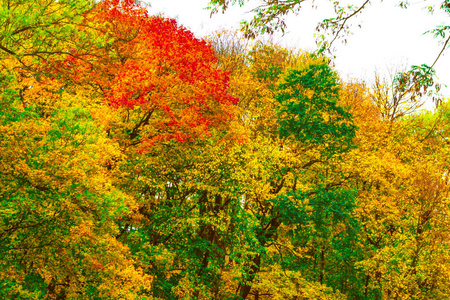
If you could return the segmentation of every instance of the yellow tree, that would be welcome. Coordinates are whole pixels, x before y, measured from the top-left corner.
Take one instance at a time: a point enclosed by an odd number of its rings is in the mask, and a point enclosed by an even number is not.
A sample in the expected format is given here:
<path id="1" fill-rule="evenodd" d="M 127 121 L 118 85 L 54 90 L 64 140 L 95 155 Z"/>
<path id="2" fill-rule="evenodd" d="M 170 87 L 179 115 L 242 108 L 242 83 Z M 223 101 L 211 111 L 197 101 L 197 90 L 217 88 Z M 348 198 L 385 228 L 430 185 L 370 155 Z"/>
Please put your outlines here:
<path id="1" fill-rule="evenodd" d="M 241 208 L 246 220 L 242 235 L 249 235 L 241 241 L 241 248 L 230 252 L 230 262 L 225 268 L 224 276 L 229 282 L 224 289 L 230 294 L 245 298 L 252 294 L 259 298 L 318 297 L 341 297 L 322 284 L 326 284 L 324 273 L 326 262 L 321 265 L 311 266 L 312 272 L 305 272 L 300 269 L 305 266 L 306 251 L 312 251 L 313 260 L 320 259 L 320 247 L 326 244 L 318 234 L 301 246 L 300 236 L 304 237 L 309 230 L 323 230 L 334 223 L 345 222 L 345 215 L 341 219 L 331 211 L 337 208 L 332 205 L 334 197 L 341 197 L 341 206 L 350 205 L 344 209 L 351 209 L 351 195 L 339 188 L 345 180 L 339 174 L 332 172 L 334 162 L 338 162 L 341 150 L 336 149 L 337 143 L 345 149 L 350 143 L 353 129 L 349 115 L 336 105 L 339 87 L 334 73 L 323 61 L 308 54 L 294 53 L 275 45 L 257 43 L 246 52 L 235 35 L 230 42 L 222 32 L 219 37 L 213 37 L 212 42 L 218 48 L 220 65 L 231 69 L 230 92 L 239 98 L 239 121 L 247 135 L 246 143 L 239 146 L 242 169 L 236 172 L 241 183 Z M 328 132 L 319 133 L 327 123 L 332 126 Z M 327 135 L 330 144 L 324 145 L 320 138 Z M 331 248 L 324 250 L 323 254 L 331 254 Z M 305 123 L 308 116 L 313 121 L 309 124 Z M 325 221 L 318 224 L 323 216 Z M 329 213 L 321 214 L 329 209 Z M 223 45 L 231 47 L 224 49 Z"/>
<path id="2" fill-rule="evenodd" d="M 361 221 L 363 228 L 361 239 L 364 243 L 364 259 L 357 264 L 366 273 L 363 293 L 366 298 L 394 298 L 443 299 L 448 297 L 441 284 L 446 285 L 447 279 L 439 276 L 447 273 L 442 260 L 448 257 L 448 248 L 445 236 L 448 236 L 447 229 L 441 226 L 447 215 L 446 204 L 448 196 L 446 162 L 446 151 L 445 132 L 447 125 L 445 105 L 433 114 L 403 114 L 412 107 L 406 103 L 395 108 L 395 117 L 384 110 L 385 106 L 372 102 L 374 98 L 363 84 L 354 83 L 347 85 L 342 103 L 349 106 L 359 129 L 356 138 L 357 148 L 349 152 L 344 167 L 358 187 L 357 207 L 356 212 Z"/>

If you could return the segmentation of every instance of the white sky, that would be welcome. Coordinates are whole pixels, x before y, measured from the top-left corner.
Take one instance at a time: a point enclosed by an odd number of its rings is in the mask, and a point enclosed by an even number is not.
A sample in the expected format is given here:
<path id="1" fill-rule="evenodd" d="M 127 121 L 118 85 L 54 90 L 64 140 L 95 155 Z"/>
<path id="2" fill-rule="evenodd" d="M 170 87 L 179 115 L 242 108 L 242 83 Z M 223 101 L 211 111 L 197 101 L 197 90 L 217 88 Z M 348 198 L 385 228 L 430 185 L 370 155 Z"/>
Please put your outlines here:
<path id="1" fill-rule="evenodd" d="M 353 20 L 352 35 L 348 37 L 346 45 L 336 40 L 336 68 L 344 79 L 349 77 L 371 79 L 376 69 L 384 73 L 388 68 L 396 70 L 396 66 L 427 64 L 431 66 L 441 49 L 437 39 L 433 39 L 431 35 L 423 35 L 423 33 L 446 21 L 449 26 L 450 18 L 438 10 L 432 15 L 428 14 L 425 7 L 427 3 L 436 3 L 440 1 L 433 0 L 425 2 L 418 0 L 405 10 L 395 6 L 398 1 L 376 1 L 366 9 L 362 13 L 357 19 Z M 155 14 L 161 13 L 165 16 L 177 19 L 179 23 L 194 32 L 197 37 L 201 37 L 221 28 L 232 29 L 238 29 L 240 21 L 244 18 L 248 19 L 252 16 L 248 12 L 254 5 L 249 4 L 241 8 L 237 5 L 232 7 L 224 14 L 219 13 L 210 18 L 210 12 L 204 9 L 209 0 L 150 0 L 150 13 Z M 318 21 L 332 16 L 330 7 L 326 8 L 320 7 L 316 10 L 310 8 L 309 4 L 303 7 L 303 12 L 296 17 L 293 13 L 287 20 L 288 27 L 284 37 L 276 37 L 275 40 L 287 46 L 308 50 L 315 50 L 315 44 L 314 32 Z M 447 53 L 441 57 L 435 67 L 440 83 L 449 85 L 447 88 L 443 88 L 442 92 L 446 97 L 450 96 L 450 48 Z M 362 28 L 357 28 L 358 24 L 362 24 Z"/>

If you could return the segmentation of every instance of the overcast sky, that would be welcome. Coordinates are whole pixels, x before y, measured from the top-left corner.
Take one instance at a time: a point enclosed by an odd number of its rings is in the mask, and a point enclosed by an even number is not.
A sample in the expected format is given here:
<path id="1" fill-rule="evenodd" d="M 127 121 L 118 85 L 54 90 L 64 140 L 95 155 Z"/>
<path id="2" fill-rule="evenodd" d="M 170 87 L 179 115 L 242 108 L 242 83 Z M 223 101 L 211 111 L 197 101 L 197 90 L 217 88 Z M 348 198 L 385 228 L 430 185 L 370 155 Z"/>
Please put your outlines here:
<path id="1" fill-rule="evenodd" d="M 353 21 L 354 25 L 361 24 L 361 28 L 353 26 L 353 34 L 349 37 L 346 45 L 336 42 L 336 68 L 344 79 L 349 77 L 370 79 L 377 68 L 382 74 L 389 68 L 395 69 L 403 65 L 409 65 L 432 64 L 441 49 L 439 42 L 430 35 L 422 35 L 426 31 L 446 22 L 450 24 L 450 18 L 438 10 L 432 15 L 428 14 L 424 3 L 438 3 L 438 1 L 412 1 L 412 3 L 407 10 L 395 6 L 396 1 L 375 2 Z M 208 0 L 151 0 L 150 13 L 155 14 L 160 13 L 167 17 L 176 18 L 180 24 L 194 32 L 197 37 L 201 37 L 221 28 L 232 29 L 238 29 L 240 21 L 244 18 L 248 19 L 252 16 L 248 12 L 254 5 L 247 5 L 241 8 L 236 5 L 224 14 L 218 14 L 210 18 L 210 12 L 204 9 L 207 5 Z M 286 34 L 282 37 L 274 37 L 278 41 L 287 46 L 308 50 L 315 50 L 315 44 L 314 32 L 318 21 L 331 17 L 330 8 L 312 9 L 308 5 L 304 5 L 302 13 L 298 16 L 292 15 L 288 18 L 288 25 Z M 441 57 L 435 67 L 440 83 L 450 85 L 450 48 L 448 53 Z M 450 97 L 450 87 L 442 89 L 446 97 Z"/>

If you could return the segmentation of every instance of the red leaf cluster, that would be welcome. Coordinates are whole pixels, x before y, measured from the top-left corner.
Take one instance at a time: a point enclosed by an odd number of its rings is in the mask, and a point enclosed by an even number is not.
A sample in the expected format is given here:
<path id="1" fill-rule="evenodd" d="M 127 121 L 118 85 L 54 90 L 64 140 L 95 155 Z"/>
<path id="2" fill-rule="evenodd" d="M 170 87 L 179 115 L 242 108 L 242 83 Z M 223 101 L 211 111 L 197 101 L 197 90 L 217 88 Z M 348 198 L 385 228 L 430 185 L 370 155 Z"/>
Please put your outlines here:
<path id="1" fill-rule="evenodd" d="M 117 107 L 124 106 L 132 109 L 137 106 L 144 110 L 150 111 L 157 110 L 162 119 L 157 125 L 163 133 L 157 139 L 174 139 L 181 142 L 194 138 L 206 133 L 211 126 L 216 127 L 227 122 L 231 116 L 231 112 L 227 108 L 238 101 L 227 93 L 229 79 L 228 74 L 215 68 L 216 57 L 214 51 L 205 41 L 195 38 L 193 34 L 185 28 L 177 25 L 176 20 L 153 16 L 148 16 L 146 11 L 133 1 L 123 1 L 113 0 L 104 2 L 102 12 L 98 14 L 98 18 L 110 24 L 115 43 L 111 54 L 121 59 L 113 65 L 117 68 L 112 80 L 107 83 L 105 96 L 108 102 Z"/>
<path id="2" fill-rule="evenodd" d="M 144 136 L 141 141 L 153 141 L 146 143 L 149 147 L 156 141 L 174 140 L 181 142 L 209 136 L 211 128 L 217 128 L 227 124 L 232 117 L 237 100 L 227 93 L 229 78 L 227 73 L 216 68 L 216 57 L 213 49 L 205 41 L 198 39 L 187 29 L 178 25 L 175 20 L 156 16 L 149 16 L 146 9 L 132 0 L 108 0 L 102 2 L 95 10 L 89 22 L 98 26 L 99 40 L 104 41 L 104 47 L 84 54 L 74 51 L 65 60 L 53 67 L 60 70 L 71 69 L 71 79 L 76 82 L 87 81 L 101 88 L 106 102 L 116 108 L 123 107 L 130 109 L 140 108 L 143 112 L 152 114 L 152 123 L 158 130 L 157 136 Z"/>

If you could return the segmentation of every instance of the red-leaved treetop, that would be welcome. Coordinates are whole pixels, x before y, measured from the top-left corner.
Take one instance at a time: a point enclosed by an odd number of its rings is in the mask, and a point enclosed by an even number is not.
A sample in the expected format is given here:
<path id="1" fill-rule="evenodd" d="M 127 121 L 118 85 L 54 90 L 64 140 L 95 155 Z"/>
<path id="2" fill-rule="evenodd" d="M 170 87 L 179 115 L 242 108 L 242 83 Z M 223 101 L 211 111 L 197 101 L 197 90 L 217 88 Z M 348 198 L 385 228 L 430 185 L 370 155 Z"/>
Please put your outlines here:
<path id="1" fill-rule="evenodd" d="M 139 113 L 134 126 L 129 131 L 129 137 L 132 144 L 139 144 L 139 150 L 146 152 L 157 142 L 174 140 L 180 142 L 184 142 L 209 136 L 212 129 L 226 125 L 233 115 L 237 99 L 227 93 L 229 75 L 215 67 L 216 57 L 213 49 L 205 41 L 195 38 L 193 34 L 185 28 L 177 25 L 176 20 L 155 16 L 149 16 L 145 8 L 131 0 L 106 0 L 98 6 L 90 22 L 99 28 L 99 44 L 104 45 L 90 55 L 96 61 L 87 63 L 87 56 L 74 55 L 67 58 L 59 68 L 77 66 L 71 76 L 76 81 L 86 81 L 100 88 L 106 101 L 115 108 L 132 110 Z"/>

